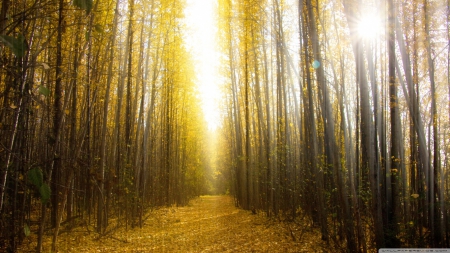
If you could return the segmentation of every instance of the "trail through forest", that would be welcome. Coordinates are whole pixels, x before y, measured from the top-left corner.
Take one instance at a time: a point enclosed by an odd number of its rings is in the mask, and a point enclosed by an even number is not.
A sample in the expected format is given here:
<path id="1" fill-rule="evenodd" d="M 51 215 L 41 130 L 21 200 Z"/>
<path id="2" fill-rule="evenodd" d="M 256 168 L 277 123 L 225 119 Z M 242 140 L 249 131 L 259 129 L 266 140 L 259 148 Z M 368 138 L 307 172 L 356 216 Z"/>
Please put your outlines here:
<path id="1" fill-rule="evenodd" d="M 232 196 L 202 196 L 191 201 L 189 205 L 184 207 L 168 207 L 152 211 L 147 214 L 142 228 L 128 228 L 122 227 L 104 236 L 95 233 L 92 228 L 80 226 L 69 231 L 64 229 L 59 237 L 58 252 L 64 252 L 327 252 L 327 246 L 320 238 L 320 232 L 306 220 L 301 225 L 297 222 L 282 222 L 268 218 L 262 213 L 254 215 L 251 211 L 246 211 L 235 207 Z M 35 240 L 31 239 L 25 242 L 19 252 L 34 252 Z M 51 246 L 51 238 L 49 234 L 45 239 L 43 252 L 48 252 Z"/>

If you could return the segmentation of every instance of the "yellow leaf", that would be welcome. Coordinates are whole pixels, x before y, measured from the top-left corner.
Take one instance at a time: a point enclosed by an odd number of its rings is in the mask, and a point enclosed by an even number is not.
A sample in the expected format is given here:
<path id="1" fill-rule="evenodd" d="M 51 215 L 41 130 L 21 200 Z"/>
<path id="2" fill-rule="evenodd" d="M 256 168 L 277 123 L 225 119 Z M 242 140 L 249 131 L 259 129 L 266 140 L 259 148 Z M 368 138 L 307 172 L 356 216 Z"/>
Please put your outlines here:
<path id="1" fill-rule="evenodd" d="M 50 69 L 50 66 L 48 64 L 44 63 L 42 63 L 43 68 L 46 70 Z"/>
<path id="2" fill-rule="evenodd" d="M 10 108 L 15 109 L 17 108 L 17 106 L 13 104 L 12 105 L 11 103 Z"/>

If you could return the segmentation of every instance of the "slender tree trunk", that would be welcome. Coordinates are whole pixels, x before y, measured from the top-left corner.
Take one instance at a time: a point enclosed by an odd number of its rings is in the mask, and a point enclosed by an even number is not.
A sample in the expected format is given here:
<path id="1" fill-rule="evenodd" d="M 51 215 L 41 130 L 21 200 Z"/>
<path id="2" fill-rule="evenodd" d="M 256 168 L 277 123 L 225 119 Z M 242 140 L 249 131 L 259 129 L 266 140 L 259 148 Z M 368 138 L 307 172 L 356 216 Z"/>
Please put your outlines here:
<path id="1" fill-rule="evenodd" d="M 9 0 L 2 0 L 1 8 L 0 13 L 0 34 L 4 34 L 5 33 L 4 29 L 5 30 L 6 23 L 8 19 L 7 20 L 7 15 L 11 1 Z"/>
<path id="2" fill-rule="evenodd" d="M 271 145 L 272 140 L 271 119 L 270 101 L 269 90 L 270 90 L 269 83 L 269 75 L 267 54 L 265 40 L 263 39 L 262 46 L 264 57 L 264 97 L 265 101 L 266 123 L 266 133 L 265 144 L 266 155 L 265 159 L 267 164 L 266 182 L 266 190 L 267 200 L 266 207 L 267 215 L 270 217 L 273 210 L 273 196 L 274 198 L 272 187 L 272 161 L 271 156 L 272 152 Z M 264 39 L 264 29 L 262 29 L 262 36 Z"/>
<path id="3" fill-rule="evenodd" d="M 442 247 L 444 240 L 441 228 L 442 224 L 440 205 L 435 204 L 440 202 L 440 188 L 439 183 L 440 159 L 438 123 L 438 119 L 436 97 L 435 70 L 434 65 L 434 61 L 431 54 L 431 41 L 429 24 L 430 22 L 428 1 L 424 0 L 423 9 L 424 7 L 424 16 L 425 42 L 425 46 L 427 54 L 428 70 L 431 89 L 431 110 L 432 118 L 433 152 L 434 152 L 433 159 L 433 165 L 430 174 L 430 180 L 428 188 L 430 192 L 429 194 L 430 198 L 430 211 L 429 211 L 431 226 L 431 233 L 432 241 L 431 245 L 434 247 Z"/>
<path id="4" fill-rule="evenodd" d="M 399 109 L 398 108 L 399 104 L 397 94 L 397 88 L 395 72 L 395 37 L 394 28 L 395 24 L 394 17 L 394 7 L 393 0 L 388 0 L 388 68 L 389 90 L 389 99 L 391 131 L 391 152 L 390 157 L 391 161 L 390 180 L 390 197 L 387 214 L 388 215 L 386 233 L 386 246 L 395 248 L 400 246 L 400 243 L 397 237 L 399 230 L 398 224 L 399 220 L 397 216 L 399 215 L 399 181 L 398 179 L 401 168 L 400 143 L 401 136 L 399 135 L 400 125 L 398 114 Z"/>
<path id="5" fill-rule="evenodd" d="M 106 84 L 104 100 L 103 107 L 103 119 L 101 129 L 100 160 L 99 178 L 102 180 L 105 178 L 105 173 L 107 165 L 107 154 L 106 150 L 107 144 L 107 131 L 108 115 L 110 98 L 110 94 L 111 86 L 113 75 L 113 70 L 115 46 L 118 20 L 119 14 L 118 10 L 120 2 L 119 0 L 116 3 L 116 5 L 110 43 L 108 60 L 108 67 Z M 103 211 L 102 210 L 97 213 L 99 213 L 97 227 L 98 225 L 97 231 L 102 231 L 101 224 L 103 223 L 102 216 Z M 99 208 L 103 208 L 103 205 L 99 204 Z"/>
<path id="6" fill-rule="evenodd" d="M 418 213 L 419 223 L 418 228 L 421 241 L 423 238 L 423 231 L 421 228 L 426 225 L 426 218 L 420 218 L 420 216 L 424 217 L 428 217 L 427 206 L 429 202 L 429 196 L 428 192 L 430 185 L 425 188 L 424 182 L 430 182 L 430 159 L 425 138 L 423 122 L 420 114 L 418 90 L 413 87 L 415 86 L 411 69 L 411 62 L 406 50 L 405 42 L 402 35 L 403 33 L 400 25 L 397 23 L 395 26 L 397 36 L 396 37 L 399 51 L 401 55 L 406 84 L 408 88 L 404 88 L 404 93 L 408 108 L 409 114 L 413 122 L 414 131 L 417 137 L 415 150 L 417 146 L 417 151 L 418 162 L 413 164 L 417 169 L 416 177 L 417 179 L 417 194 L 422 193 L 425 195 L 419 201 L 419 206 L 422 211 L 422 215 Z M 399 64 L 396 59 L 396 68 L 398 73 L 400 68 Z"/>
<path id="7" fill-rule="evenodd" d="M 308 144 L 308 153 L 307 160 L 310 165 L 311 177 L 315 178 L 314 187 L 314 191 L 317 191 L 315 203 L 318 206 L 310 211 L 314 221 L 316 215 L 319 214 L 319 222 L 321 227 L 322 239 L 327 241 L 329 236 L 326 215 L 327 217 L 327 208 L 325 207 L 324 196 L 324 180 L 323 171 L 320 170 L 318 165 L 319 153 L 316 120 L 314 109 L 314 104 L 311 72 L 309 67 L 310 61 L 310 57 L 308 37 L 310 36 L 310 29 L 307 24 L 308 20 L 311 19 L 310 13 L 307 11 L 303 11 L 300 16 L 303 17 L 301 20 L 303 24 L 302 28 L 303 34 L 300 38 L 303 38 L 304 52 L 304 61 L 306 78 L 307 94 L 307 98 L 304 103 L 305 107 L 305 116 L 308 123 L 305 128 L 306 132 L 306 141 Z M 298 5 L 304 7 L 312 3 L 308 2 L 302 2 Z"/>
<path id="8" fill-rule="evenodd" d="M 51 155 L 52 159 L 48 173 L 49 183 L 52 191 L 51 202 L 52 204 L 51 221 L 52 226 L 56 226 L 58 206 L 58 192 L 60 165 L 61 160 L 59 147 L 60 141 L 60 137 L 62 130 L 63 111 L 62 104 L 62 95 L 63 93 L 62 86 L 62 36 L 64 29 L 64 0 L 58 0 L 58 21 L 57 34 L 56 57 L 56 65 L 55 69 L 56 79 L 55 83 L 54 104 L 53 131 L 54 144 L 53 146 Z M 42 252 L 42 243 L 43 235 L 46 219 L 46 208 L 45 202 L 42 206 L 42 215 L 39 233 L 38 234 L 37 252 Z"/>
<path id="9" fill-rule="evenodd" d="M 260 161 L 259 166 L 257 166 L 257 171 L 260 171 L 262 183 L 267 181 L 266 175 L 262 175 L 263 172 L 267 171 L 267 164 L 268 160 L 264 159 L 266 150 L 264 145 L 265 141 L 264 130 L 265 128 L 263 120 L 264 119 L 263 115 L 262 96 L 261 91 L 260 76 L 260 72 L 258 64 L 258 56 L 256 48 L 257 46 L 255 42 L 256 38 L 252 28 L 252 43 L 254 58 L 254 65 L 255 85 L 256 105 L 257 109 L 258 141 L 259 151 L 257 159 Z M 265 191 L 262 197 L 264 205 L 267 205 L 267 196 Z M 257 205 L 257 208 L 260 208 L 259 202 L 254 204 Z M 255 196 L 255 199 L 259 199 L 259 196 Z M 261 189 L 263 186 L 261 184 Z"/>
<path id="10" fill-rule="evenodd" d="M 132 70 L 133 62 L 133 36 L 134 32 L 133 29 L 134 7 L 134 0 L 129 0 L 129 13 L 127 42 L 128 44 L 127 74 L 126 95 L 126 105 L 125 118 L 126 116 L 125 123 L 125 133 L 126 155 L 126 166 L 129 166 L 132 140 L 131 141 L 132 129 L 132 125 L 134 122 L 134 115 L 130 114 L 132 113 L 132 103 L 131 99 L 133 78 Z"/>
<path id="11" fill-rule="evenodd" d="M 249 57 L 248 48 L 249 32 L 248 30 L 250 25 L 249 22 L 250 17 L 245 16 L 244 19 L 244 55 L 244 91 L 245 95 L 244 100 L 244 105 L 245 127 L 245 170 L 246 190 L 245 188 L 246 196 L 246 201 L 244 205 L 244 209 L 252 209 L 253 207 L 251 191 L 251 186 L 252 182 L 250 162 L 251 151 L 250 134 L 249 95 L 249 90 L 250 86 L 249 81 Z M 243 8 L 247 9 L 249 7 L 246 3 Z M 244 2 L 247 3 L 247 1 Z"/>

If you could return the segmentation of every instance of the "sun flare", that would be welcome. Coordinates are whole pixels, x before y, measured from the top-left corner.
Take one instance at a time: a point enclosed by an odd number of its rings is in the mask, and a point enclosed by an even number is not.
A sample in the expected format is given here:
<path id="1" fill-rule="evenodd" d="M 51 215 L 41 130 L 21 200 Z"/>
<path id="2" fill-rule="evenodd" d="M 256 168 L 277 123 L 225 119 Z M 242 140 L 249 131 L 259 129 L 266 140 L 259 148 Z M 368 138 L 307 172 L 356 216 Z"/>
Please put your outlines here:
<path id="1" fill-rule="evenodd" d="M 364 39 L 373 39 L 377 37 L 380 34 L 382 26 L 380 18 L 374 13 L 370 13 L 372 14 L 365 15 L 360 19 L 358 25 L 357 30 L 358 28 L 358 34 Z"/>
<path id="2" fill-rule="evenodd" d="M 188 31 L 185 38 L 188 48 L 192 54 L 195 66 L 194 67 L 196 74 L 197 82 L 197 86 L 199 90 L 204 116 L 210 130 L 216 129 L 220 124 L 220 116 L 218 103 L 221 95 L 217 78 L 218 56 L 215 45 L 215 38 L 216 32 L 215 23 L 216 25 L 214 0 L 206 0 L 200 1 L 192 0 L 188 0 L 185 13 L 185 20 Z"/>

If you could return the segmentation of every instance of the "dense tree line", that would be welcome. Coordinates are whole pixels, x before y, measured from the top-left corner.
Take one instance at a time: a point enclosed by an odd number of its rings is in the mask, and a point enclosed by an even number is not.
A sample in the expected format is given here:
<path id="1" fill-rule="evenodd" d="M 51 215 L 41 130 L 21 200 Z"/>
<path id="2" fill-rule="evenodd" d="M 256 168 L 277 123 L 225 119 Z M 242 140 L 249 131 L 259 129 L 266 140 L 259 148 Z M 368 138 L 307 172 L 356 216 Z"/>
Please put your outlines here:
<path id="1" fill-rule="evenodd" d="M 224 85 L 225 94 L 223 112 L 225 120 L 221 130 L 220 149 L 221 170 L 230 174 L 229 185 L 238 206 L 256 212 L 260 210 L 272 217 L 282 217 L 289 220 L 305 215 L 320 227 L 322 238 L 348 252 L 364 252 L 383 247 L 449 247 L 449 181 L 448 174 L 450 106 L 449 63 L 449 1 L 416 0 L 407 2 L 390 0 L 382 1 L 363 1 L 353 0 L 331 1 L 302 0 L 298 1 L 276 0 L 265 1 L 247 0 L 220 0 L 218 5 L 222 62 L 222 72 L 227 81 Z M 373 14 L 379 15 L 380 23 L 369 27 L 360 27 L 365 18 Z M 363 36 L 368 33 L 360 29 L 371 29 L 372 36 Z"/>
<path id="2" fill-rule="evenodd" d="M 31 233 L 39 234 L 37 252 L 41 251 L 43 233 L 53 233 L 53 250 L 57 250 L 57 238 L 62 222 L 74 225 L 84 223 L 102 234 L 118 226 L 141 226 L 144 210 L 165 205 L 183 205 L 204 189 L 203 170 L 205 156 L 203 150 L 205 129 L 194 83 L 194 72 L 189 55 L 183 43 L 183 16 L 184 2 L 176 0 L 121 1 L 63 0 L 2 0 L 0 17 L 0 88 L 1 92 L 0 129 L 0 250 L 15 250 L 18 243 Z"/>

